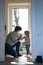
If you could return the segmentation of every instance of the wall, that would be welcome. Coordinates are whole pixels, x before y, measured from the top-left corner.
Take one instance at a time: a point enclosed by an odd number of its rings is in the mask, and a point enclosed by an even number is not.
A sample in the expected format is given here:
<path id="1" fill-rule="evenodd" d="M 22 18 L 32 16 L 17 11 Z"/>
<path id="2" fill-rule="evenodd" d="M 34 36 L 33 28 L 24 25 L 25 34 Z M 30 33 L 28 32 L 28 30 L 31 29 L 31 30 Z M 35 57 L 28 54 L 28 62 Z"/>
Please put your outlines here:
<path id="1" fill-rule="evenodd" d="M 4 47 L 5 49 L 4 45 L 5 41 L 4 43 L 5 40 L 4 37 L 5 39 L 4 34 L 4 10 L 5 12 L 4 7 L 4 0 L 0 0 L 0 61 L 4 61 L 5 58 L 4 53 L 4 49 L 5 51 Z"/>
<path id="2" fill-rule="evenodd" d="M 37 55 L 42 55 L 43 58 L 43 0 L 32 0 L 32 46 L 33 50 L 32 48 L 33 54 L 32 52 L 33 60 L 34 61 Z"/>

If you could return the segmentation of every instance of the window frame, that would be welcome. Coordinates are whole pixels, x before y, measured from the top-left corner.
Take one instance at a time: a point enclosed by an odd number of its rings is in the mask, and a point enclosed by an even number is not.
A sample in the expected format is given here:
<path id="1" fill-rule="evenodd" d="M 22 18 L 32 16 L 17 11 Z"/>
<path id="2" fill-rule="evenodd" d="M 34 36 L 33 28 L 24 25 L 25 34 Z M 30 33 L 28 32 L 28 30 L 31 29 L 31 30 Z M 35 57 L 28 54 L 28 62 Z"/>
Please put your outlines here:
<path id="1" fill-rule="evenodd" d="M 14 4 L 10 3 L 8 5 L 8 33 L 12 30 L 11 26 L 12 27 L 11 23 L 12 25 L 12 9 L 19 8 L 27 8 L 31 7 L 31 3 L 12 3 Z"/>

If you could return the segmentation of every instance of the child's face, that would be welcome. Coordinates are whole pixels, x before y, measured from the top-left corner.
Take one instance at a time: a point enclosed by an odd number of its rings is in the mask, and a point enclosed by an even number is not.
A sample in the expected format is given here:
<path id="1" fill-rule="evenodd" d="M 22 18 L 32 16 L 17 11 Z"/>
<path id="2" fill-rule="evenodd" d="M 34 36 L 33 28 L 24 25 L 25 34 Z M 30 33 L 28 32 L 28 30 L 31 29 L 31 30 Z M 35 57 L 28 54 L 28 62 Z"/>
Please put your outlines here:
<path id="1" fill-rule="evenodd" d="M 25 32 L 25 35 L 29 37 L 29 33 L 27 32 Z"/>

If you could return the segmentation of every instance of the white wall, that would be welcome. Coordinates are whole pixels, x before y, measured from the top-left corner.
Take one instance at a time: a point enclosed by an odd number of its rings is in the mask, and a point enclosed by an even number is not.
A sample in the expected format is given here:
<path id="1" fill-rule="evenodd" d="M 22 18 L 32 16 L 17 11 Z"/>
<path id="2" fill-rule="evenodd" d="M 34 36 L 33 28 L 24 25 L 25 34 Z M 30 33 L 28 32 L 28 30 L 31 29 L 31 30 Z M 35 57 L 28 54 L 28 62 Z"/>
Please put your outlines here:
<path id="1" fill-rule="evenodd" d="M 4 47 L 5 49 L 4 44 L 4 40 L 5 42 L 4 35 L 4 0 L 0 0 L 0 61 L 4 61 L 5 60 L 4 51 L 5 50 Z"/>
<path id="2" fill-rule="evenodd" d="M 33 59 L 34 62 L 34 58 L 35 59 L 37 55 L 42 55 L 43 58 L 43 0 L 32 0 L 32 46 L 33 50 L 32 48 L 33 54 L 32 53 Z"/>

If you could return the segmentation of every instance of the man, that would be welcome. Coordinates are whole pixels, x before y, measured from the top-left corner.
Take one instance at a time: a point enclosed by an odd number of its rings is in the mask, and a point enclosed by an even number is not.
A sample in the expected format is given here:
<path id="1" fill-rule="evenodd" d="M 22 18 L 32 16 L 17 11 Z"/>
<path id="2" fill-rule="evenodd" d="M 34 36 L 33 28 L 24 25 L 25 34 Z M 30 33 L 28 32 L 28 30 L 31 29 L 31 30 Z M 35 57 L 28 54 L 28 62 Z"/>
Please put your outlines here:
<path id="1" fill-rule="evenodd" d="M 23 29 L 19 26 L 16 26 L 14 31 L 9 33 L 6 40 L 5 47 L 5 54 L 9 54 L 15 57 L 17 56 L 21 56 L 19 52 L 20 45 L 20 41 L 19 40 L 21 39 L 21 35 L 20 37 L 18 33 Z M 12 49 L 15 47 L 16 47 L 16 50 Z"/>

